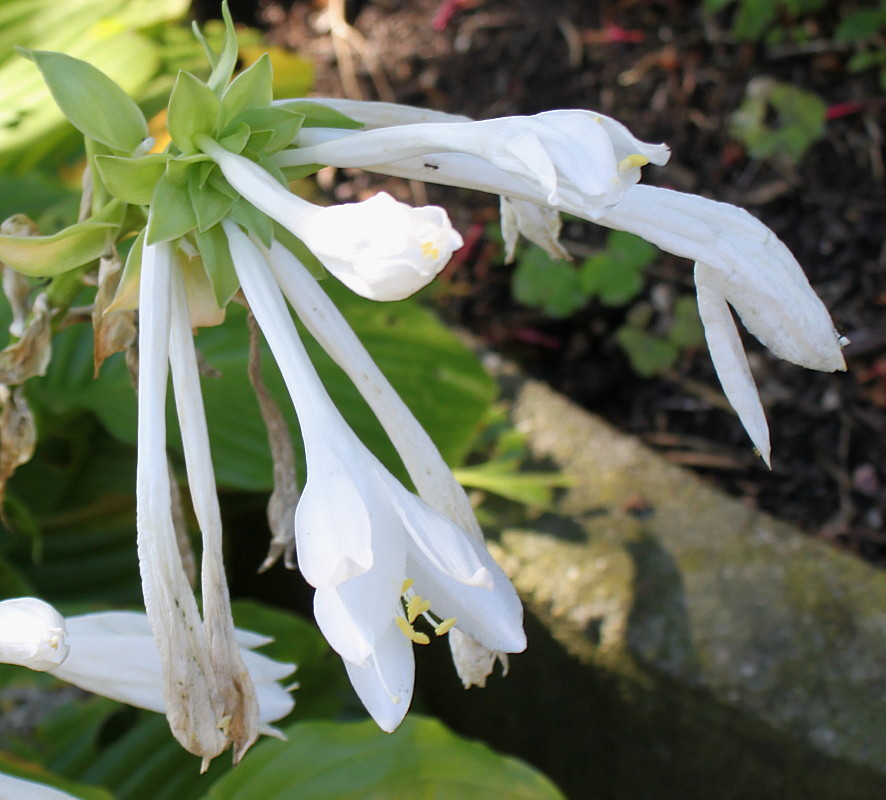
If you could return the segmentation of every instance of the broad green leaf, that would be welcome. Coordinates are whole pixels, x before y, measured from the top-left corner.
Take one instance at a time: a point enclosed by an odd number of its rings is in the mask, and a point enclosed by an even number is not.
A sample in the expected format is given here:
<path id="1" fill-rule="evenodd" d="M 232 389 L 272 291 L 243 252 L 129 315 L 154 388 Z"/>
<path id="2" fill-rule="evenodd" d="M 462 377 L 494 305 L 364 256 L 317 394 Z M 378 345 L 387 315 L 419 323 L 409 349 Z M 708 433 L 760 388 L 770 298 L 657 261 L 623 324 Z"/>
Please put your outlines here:
<path id="1" fill-rule="evenodd" d="M 272 69 L 269 55 L 264 54 L 254 63 L 238 75 L 225 91 L 221 101 L 222 115 L 220 126 L 221 130 L 225 131 L 235 118 L 244 111 L 270 105 L 273 99 L 272 84 Z"/>
<path id="2" fill-rule="evenodd" d="M 616 259 L 627 267 L 637 270 L 644 268 L 654 261 L 658 252 L 656 247 L 639 236 L 626 232 L 613 230 L 608 233 L 606 243 L 606 249 Z"/>
<path id="3" fill-rule="evenodd" d="M 0 260 L 23 274 L 40 277 L 54 276 L 91 262 L 107 252 L 113 238 L 112 233 L 122 222 L 125 212 L 125 204 L 115 200 L 107 205 L 98 213 L 84 221 L 68 227 L 50 236 L 0 236 Z"/>
<path id="4" fill-rule="evenodd" d="M 598 296 L 604 305 L 613 306 L 621 306 L 626 304 L 642 290 L 643 280 L 641 272 L 620 262 L 607 251 L 586 259 L 579 270 L 580 284 L 583 292 L 590 296 Z"/>
<path id="5" fill-rule="evenodd" d="M 525 250 L 520 258 L 512 279 L 512 291 L 515 299 L 525 305 L 539 308 L 547 315 L 559 318 L 567 317 L 587 304 L 588 295 L 583 292 L 578 272 L 572 265 L 564 261 L 554 261 L 540 248 L 533 245 Z"/>
<path id="6" fill-rule="evenodd" d="M 321 104 L 307 100 L 295 100 L 278 106 L 305 115 L 304 127 L 322 127 L 352 129 L 362 129 L 364 125 L 339 112 Z"/>
<path id="7" fill-rule="evenodd" d="M 113 302 L 106 309 L 105 313 L 134 310 L 138 308 L 140 274 L 145 235 L 145 229 L 141 229 L 127 254 L 122 275 Z"/>
<path id="8" fill-rule="evenodd" d="M 228 151 L 236 154 L 240 154 L 246 146 L 249 141 L 251 131 L 248 125 L 242 123 L 231 129 L 231 131 L 219 139 L 219 143 Z"/>
<path id="9" fill-rule="evenodd" d="M 886 28 L 886 6 L 881 4 L 881 8 L 874 8 L 860 9 L 849 13 L 842 19 L 835 31 L 835 39 L 839 42 L 850 42 L 859 41 L 875 36 L 881 29 Z"/>
<path id="10" fill-rule="evenodd" d="M 135 205 L 148 205 L 151 201 L 156 184 L 165 171 L 169 156 L 165 154 L 153 154 L 136 158 L 132 158 L 103 155 L 96 156 L 95 162 L 105 186 L 113 196 L 127 203 Z"/>
<path id="11" fill-rule="evenodd" d="M 157 183 L 151 203 L 151 210 L 147 230 L 147 244 L 155 244 L 181 237 L 197 226 L 197 219 L 191 201 L 187 185 L 177 186 L 167 173 Z"/>
<path id="12" fill-rule="evenodd" d="M 198 134 L 214 135 L 218 124 L 220 109 L 218 98 L 208 86 L 190 73 L 182 71 L 178 75 L 170 97 L 167 124 L 168 131 L 175 145 L 181 149 L 183 153 L 192 153 L 198 150 L 193 140 Z"/>
<path id="13" fill-rule="evenodd" d="M 207 274 L 212 285 L 218 307 L 225 308 L 231 300 L 239 287 L 239 281 L 236 274 L 225 234 L 219 225 L 202 232 L 197 230 L 195 237 Z"/>
<path id="14" fill-rule="evenodd" d="M 412 714 L 394 734 L 384 734 L 370 721 L 357 723 L 305 722 L 286 727 L 287 742 L 266 741 L 257 746 L 247 759 L 213 785 L 202 800 L 288 800 L 296 796 L 301 800 L 504 800 L 563 800 L 563 796 L 549 780 L 521 761 L 495 753 L 484 744 L 460 738 L 436 721 Z"/>
<path id="15" fill-rule="evenodd" d="M 39 68 L 56 102 L 68 120 L 85 136 L 118 151 L 130 153 L 148 136 L 147 124 L 138 106 L 113 80 L 90 64 L 62 53 L 35 50 L 30 52 L 29 56 Z"/>

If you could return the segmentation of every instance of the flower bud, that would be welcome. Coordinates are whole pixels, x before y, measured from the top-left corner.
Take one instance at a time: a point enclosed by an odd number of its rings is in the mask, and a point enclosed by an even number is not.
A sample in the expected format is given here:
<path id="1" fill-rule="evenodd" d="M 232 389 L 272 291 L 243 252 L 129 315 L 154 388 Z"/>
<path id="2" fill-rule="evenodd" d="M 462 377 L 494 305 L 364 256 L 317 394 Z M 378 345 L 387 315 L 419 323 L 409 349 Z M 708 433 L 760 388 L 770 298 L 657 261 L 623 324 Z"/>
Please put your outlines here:
<path id="1" fill-rule="evenodd" d="M 65 642 L 66 631 L 64 618 L 50 605 L 36 598 L 26 597 L 0 601 L 0 662 L 23 666 L 38 671 L 46 671 L 58 666 L 67 658 L 69 648 Z"/>

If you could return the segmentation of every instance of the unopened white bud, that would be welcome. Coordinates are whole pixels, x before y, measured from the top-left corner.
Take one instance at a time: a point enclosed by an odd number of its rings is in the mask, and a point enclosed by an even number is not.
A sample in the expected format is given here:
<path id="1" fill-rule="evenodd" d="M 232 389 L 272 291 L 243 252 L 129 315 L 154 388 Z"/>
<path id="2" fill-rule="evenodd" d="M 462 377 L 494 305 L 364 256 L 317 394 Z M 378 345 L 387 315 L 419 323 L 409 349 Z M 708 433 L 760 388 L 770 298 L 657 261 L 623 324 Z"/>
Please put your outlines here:
<path id="1" fill-rule="evenodd" d="M 66 641 L 65 619 L 49 604 L 36 598 L 26 597 L 0 601 L 0 662 L 24 666 L 36 671 L 51 670 L 64 662 L 69 651 Z"/>

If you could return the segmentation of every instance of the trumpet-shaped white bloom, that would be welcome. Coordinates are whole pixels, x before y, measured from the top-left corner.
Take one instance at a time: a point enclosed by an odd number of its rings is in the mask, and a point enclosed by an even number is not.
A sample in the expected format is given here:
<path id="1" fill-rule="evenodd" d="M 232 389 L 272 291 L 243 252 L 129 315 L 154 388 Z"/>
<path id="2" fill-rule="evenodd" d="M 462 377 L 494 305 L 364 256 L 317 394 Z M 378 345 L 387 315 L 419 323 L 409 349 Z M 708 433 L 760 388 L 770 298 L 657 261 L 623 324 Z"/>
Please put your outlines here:
<path id="1" fill-rule="evenodd" d="M 75 796 L 46 784 L 17 777 L 0 772 L 0 800 L 81 800 Z"/>
<path id="2" fill-rule="evenodd" d="M 602 225 L 636 234 L 667 251 L 695 261 L 699 309 L 712 359 L 725 393 L 764 460 L 769 464 L 770 452 L 768 426 L 729 307 L 734 308 L 747 329 L 777 356 L 813 370 L 832 371 L 846 369 L 838 337 L 827 309 L 810 286 L 804 272 L 785 245 L 763 224 L 739 207 L 656 187 L 638 186 L 630 190 L 620 203 L 596 221 Z"/>
<path id="3" fill-rule="evenodd" d="M 142 708 L 162 713 L 167 711 L 161 657 L 146 614 L 128 611 L 99 612 L 65 618 L 49 604 L 36 598 L 17 598 L 0 602 L 0 661 L 40 671 L 46 671 L 85 690 Z M 235 634 L 237 645 L 257 690 L 261 723 L 268 723 L 286 716 L 294 706 L 294 701 L 278 681 L 291 675 L 296 665 L 278 662 L 251 650 L 269 643 L 270 639 L 249 631 L 236 630 Z M 274 732 L 265 725 L 264 732 Z"/>
<path id="4" fill-rule="evenodd" d="M 298 561 L 305 578 L 316 588 L 315 613 L 322 632 L 345 662 L 355 690 L 381 728 L 392 731 L 402 719 L 411 699 L 414 676 L 412 642 L 425 643 L 429 638 L 412 627 L 420 614 L 429 616 L 440 635 L 453 626 L 493 651 L 518 652 L 525 648 L 520 602 L 512 586 L 481 543 L 452 521 L 403 488 L 358 440 L 330 401 L 300 341 L 271 268 L 274 257 L 257 246 L 230 221 L 224 226 L 242 288 L 274 355 L 293 400 L 304 439 L 308 470 L 307 481 L 296 512 L 295 526 Z"/>
<path id="5" fill-rule="evenodd" d="M 341 167 L 360 167 L 379 172 L 486 191 L 553 207 L 593 219 L 619 200 L 625 191 L 639 180 L 641 167 L 649 163 L 665 164 L 670 154 L 667 146 L 642 143 L 622 123 L 591 111 L 565 110 L 544 112 L 530 117 L 515 116 L 475 122 L 438 122 L 400 125 L 357 132 L 325 129 L 304 129 L 297 138 L 298 148 L 279 154 L 274 161 L 281 167 L 318 163 Z"/>
<path id="6" fill-rule="evenodd" d="M 205 140 L 200 144 L 217 163 L 228 182 L 255 207 L 282 225 L 303 241 L 331 273 L 356 293 L 374 300 L 399 300 L 411 295 L 429 283 L 447 264 L 453 252 L 464 243 L 452 226 L 445 211 L 436 206 L 413 208 L 382 192 L 362 202 L 324 207 L 317 206 L 289 192 L 259 165 L 242 156 L 231 153 L 213 142 Z"/>
<path id="7" fill-rule="evenodd" d="M 65 620 L 52 606 L 37 598 L 25 597 L 7 600 L 0 602 L 0 662 L 21 665 L 37 671 L 46 671 L 55 668 L 67 658 L 69 650 L 66 640 Z"/>
<path id="8" fill-rule="evenodd" d="M 545 249 L 553 258 L 566 255 L 559 243 L 558 209 L 568 211 L 608 227 L 635 233 L 665 250 L 695 260 L 699 308 L 711 355 L 726 394 L 767 465 L 770 457 L 769 431 L 763 411 L 729 307 L 736 310 L 748 330 L 780 357 L 809 368 L 830 371 L 845 369 L 837 336 L 827 312 L 792 255 L 770 230 L 742 209 L 696 196 L 636 184 L 642 163 L 666 163 L 667 147 L 643 144 L 618 123 L 590 112 L 565 111 L 473 123 L 448 115 L 391 105 L 376 110 L 366 103 L 320 99 L 315 100 L 366 124 L 371 131 L 304 129 L 296 140 L 300 147 L 277 156 L 279 166 L 316 162 L 342 166 L 358 166 L 391 175 L 498 193 L 502 198 L 502 224 L 507 260 L 512 260 L 519 233 Z M 520 173 L 531 161 L 525 148 L 500 158 L 500 149 L 508 150 L 511 138 L 521 142 L 532 133 L 543 143 L 553 142 L 547 166 L 538 166 L 533 174 L 534 192 Z M 562 131 L 571 144 L 565 147 L 539 133 L 539 119 Z M 588 177 L 611 175 L 615 166 L 617 188 L 602 193 Z M 608 152 L 597 136 L 581 136 L 580 131 L 592 130 L 591 119 L 611 138 Z M 580 142 L 594 152 L 579 169 Z M 508 167 L 523 156 L 527 160 L 512 171 Z"/>

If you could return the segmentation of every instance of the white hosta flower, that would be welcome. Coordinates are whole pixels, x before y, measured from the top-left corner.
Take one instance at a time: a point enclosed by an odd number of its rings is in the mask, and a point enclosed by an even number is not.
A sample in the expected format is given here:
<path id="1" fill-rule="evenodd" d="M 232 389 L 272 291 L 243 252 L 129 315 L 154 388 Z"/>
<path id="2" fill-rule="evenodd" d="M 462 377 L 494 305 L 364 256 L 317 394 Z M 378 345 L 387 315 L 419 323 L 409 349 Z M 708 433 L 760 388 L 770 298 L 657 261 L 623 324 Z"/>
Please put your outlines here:
<path id="1" fill-rule="evenodd" d="M 429 638 L 412 627 L 419 615 L 430 617 L 440 636 L 453 625 L 491 649 L 516 652 L 525 648 L 520 602 L 512 586 L 479 541 L 401 486 L 358 440 L 330 401 L 300 341 L 268 262 L 273 256 L 263 252 L 231 222 L 224 223 L 242 289 L 276 359 L 293 400 L 304 439 L 308 471 L 307 482 L 296 511 L 296 541 L 299 565 L 307 581 L 317 588 L 314 613 L 325 636 L 344 659 L 354 687 L 376 721 L 384 730 L 393 730 L 403 718 L 411 699 L 414 676 L 412 642 L 426 643 Z"/>
<path id="2" fill-rule="evenodd" d="M 445 211 L 438 206 L 412 207 L 382 193 L 362 202 L 324 207 L 317 206 L 289 192 L 257 164 L 244 157 L 230 153 L 220 146 L 206 143 L 205 150 L 218 164 L 229 183 L 252 205 L 285 227 L 305 243 L 330 272 L 356 293 L 374 300 L 399 300 L 411 295 L 432 281 L 448 262 L 453 252 L 463 245 L 461 237 L 453 228 Z"/>
<path id="3" fill-rule="evenodd" d="M 167 711 L 161 657 L 146 614 L 132 611 L 97 612 L 65 618 L 50 604 L 35 598 L 17 598 L 0 602 L 0 661 L 50 673 L 85 690 L 142 708 L 162 713 Z M 276 682 L 292 674 L 296 665 L 278 662 L 251 650 L 269 643 L 270 639 L 249 631 L 236 630 L 235 635 L 237 645 L 257 690 L 261 723 L 268 723 L 286 716 L 293 708 L 294 702 L 287 691 Z M 264 732 L 273 732 L 265 726 Z"/>
<path id="4" fill-rule="evenodd" d="M 0 662 L 24 666 L 37 671 L 46 671 L 55 668 L 67 658 L 69 649 L 66 639 L 65 620 L 52 606 L 37 598 L 25 597 L 7 600 L 0 602 Z"/>
<path id="5" fill-rule="evenodd" d="M 511 198 L 500 197 L 500 224 L 505 247 L 505 264 L 511 264 L 515 261 L 517 244 L 520 235 L 542 248 L 553 259 L 571 260 L 568 252 L 564 249 L 559 240 L 562 224 L 559 212 L 549 207 Z"/>
<path id="6" fill-rule="evenodd" d="M 0 800 L 80 800 L 80 798 L 46 784 L 17 777 L 0 772 Z"/>
<path id="7" fill-rule="evenodd" d="M 810 369 L 833 371 L 846 369 L 838 337 L 829 314 L 791 253 L 772 231 L 743 209 L 697 196 L 654 187 L 636 186 L 626 193 L 622 201 L 596 221 L 608 227 L 637 234 L 662 249 L 697 262 L 695 271 L 700 314 L 714 365 L 727 396 L 767 465 L 770 452 L 768 427 L 729 306 L 736 311 L 747 329 L 777 356 Z"/>
<path id="8" fill-rule="evenodd" d="M 66 618 L 70 652 L 66 662 L 51 671 L 54 675 L 88 691 L 155 712 L 166 713 L 167 709 L 164 693 L 161 659 L 145 613 L 118 611 L 87 614 Z M 237 630 L 234 635 L 242 657 L 256 690 L 260 720 L 265 733 L 272 732 L 266 724 L 282 718 L 289 714 L 294 706 L 291 696 L 277 681 L 289 677 L 295 669 L 294 665 L 275 661 L 252 650 L 270 642 L 267 638 L 248 631 Z"/>
<path id="9" fill-rule="evenodd" d="M 626 189 L 639 180 L 641 167 L 649 163 L 665 164 L 670 154 L 667 146 L 642 143 L 619 122 L 591 111 L 562 109 L 528 117 L 518 116 L 471 122 L 441 122 L 400 125 L 357 132 L 321 129 L 304 129 L 296 140 L 300 147 L 278 154 L 274 160 L 280 167 L 317 163 L 340 167 L 359 167 L 382 173 L 481 190 L 549 206 L 593 218 L 618 201 Z"/>
<path id="10" fill-rule="evenodd" d="M 420 497 L 431 507 L 455 523 L 485 549 L 485 542 L 468 497 L 426 432 L 397 394 L 337 308 L 298 259 L 275 241 L 266 257 L 280 287 L 310 333 L 353 382 L 376 416 L 396 449 Z M 490 650 L 455 628 L 449 638 L 456 669 L 466 688 L 472 685 L 483 686 L 497 660 L 506 665 L 506 655 L 500 651 Z"/>

